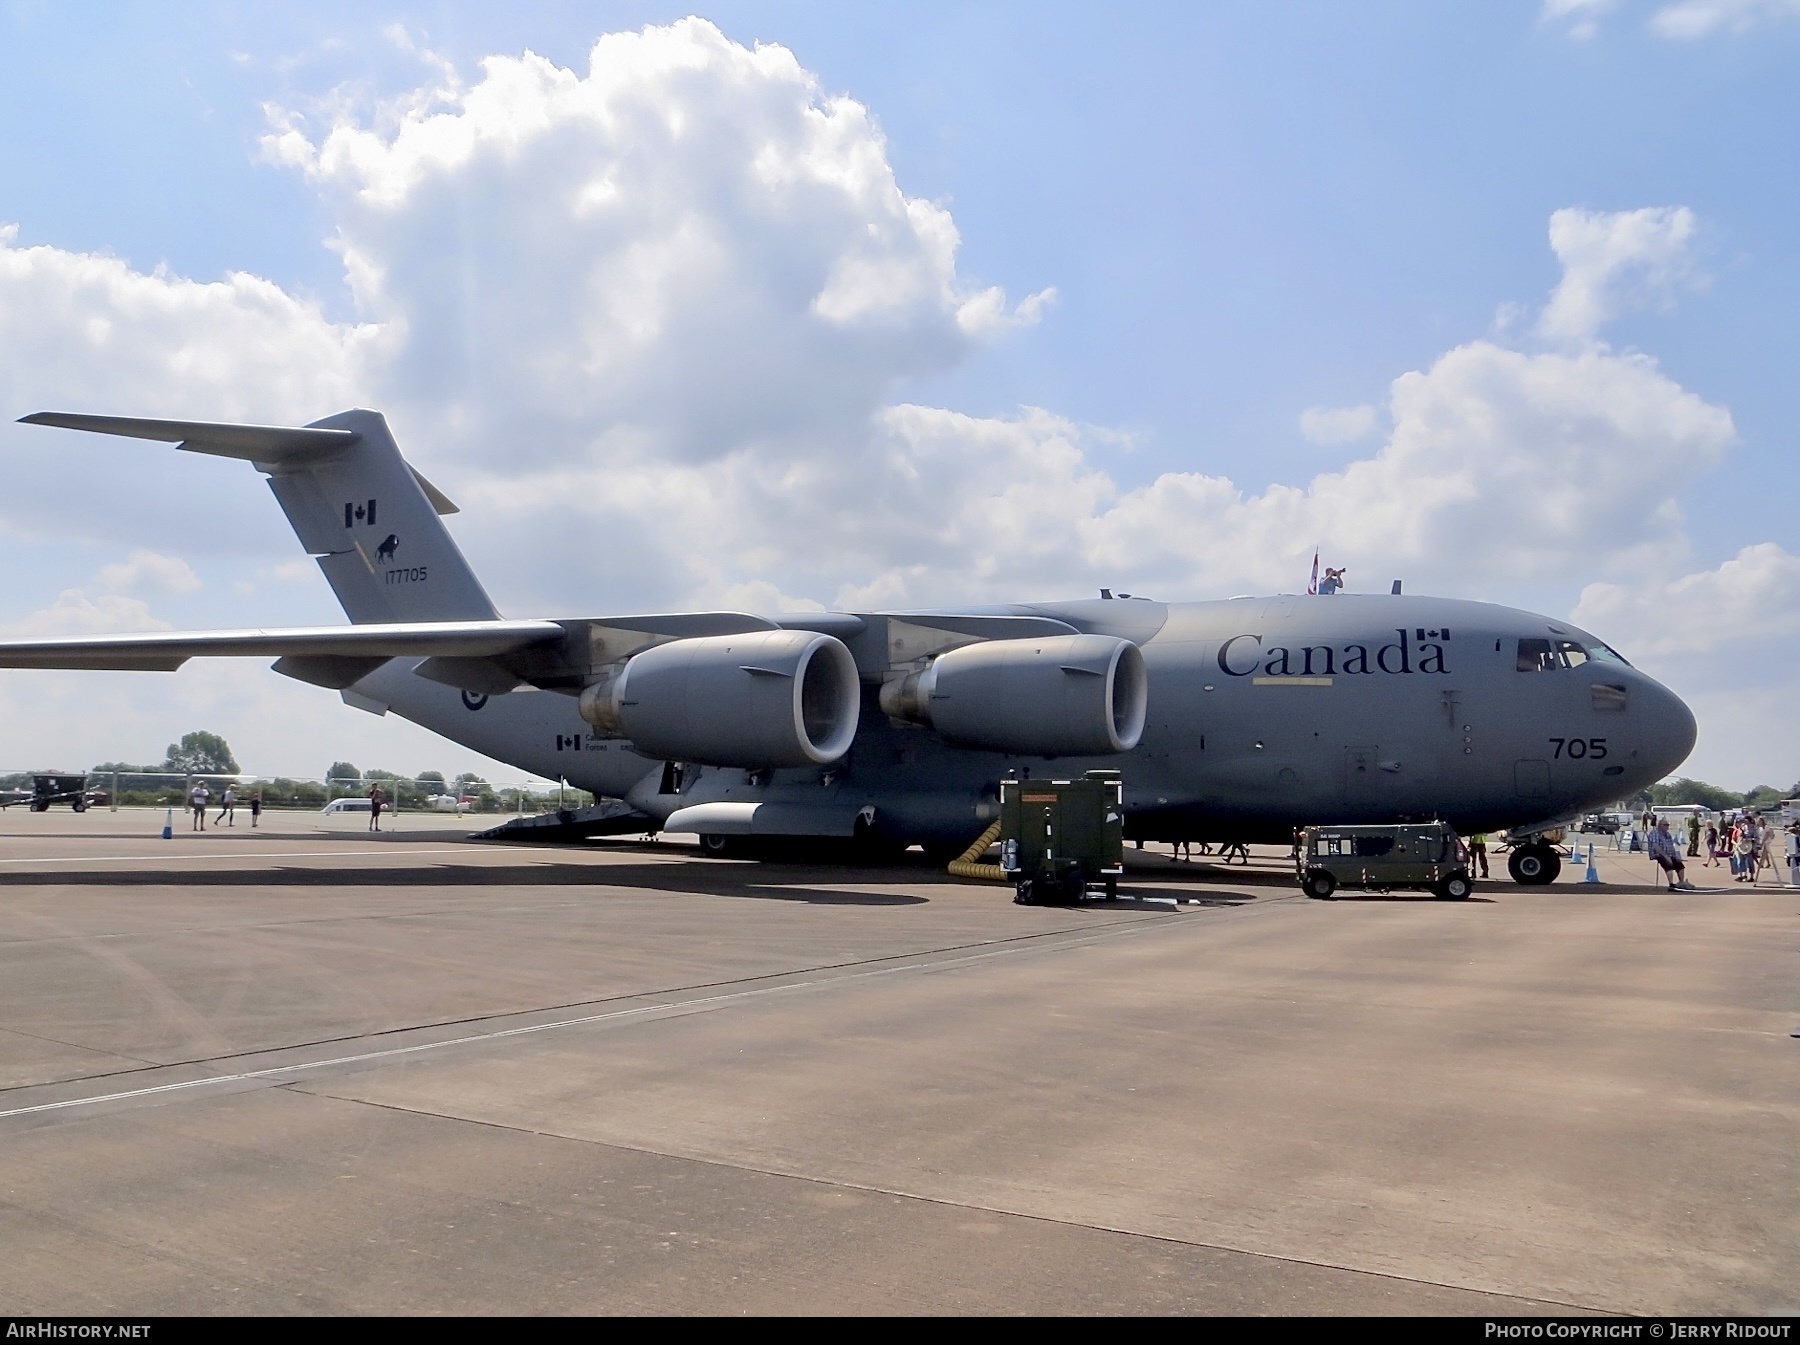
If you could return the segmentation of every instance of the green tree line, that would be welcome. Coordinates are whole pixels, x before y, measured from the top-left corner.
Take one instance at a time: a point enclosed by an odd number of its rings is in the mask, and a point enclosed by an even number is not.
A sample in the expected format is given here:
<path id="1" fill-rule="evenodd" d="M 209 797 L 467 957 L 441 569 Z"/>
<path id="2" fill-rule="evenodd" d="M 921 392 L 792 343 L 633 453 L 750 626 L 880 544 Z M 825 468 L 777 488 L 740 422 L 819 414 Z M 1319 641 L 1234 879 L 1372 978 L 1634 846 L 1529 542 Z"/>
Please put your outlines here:
<path id="1" fill-rule="evenodd" d="M 1742 808 L 1768 808 L 1787 798 L 1800 797 L 1800 781 L 1785 790 L 1769 785 L 1760 785 L 1742 794 L 1701 781 L 1685 778 L 1678 779 L 1653 786 L 1648 790 L 1653 805 L 1696 804 L 1715 811 L 1730 811 Z"/>
<path id="2" fill-rule="evenodd" d="M 434 796 L 466 798 L 472 811 L 493 813 L 535 810 L 558 805 L 558 790 L 536 791 L 515 787 L 498 789 L 473 772 L 465 772 L 448 781 L 442 772 L 426 771 L 415 777 L 384 769 L 361 770 L 345 760 L 332 762 L 323 781 L 279 777 L 238 784 L 241 801 L 247 803 L 251 792 L 260 792 L 267 808 L 320 809 L 333 799 L 367 795 L 371 785 L 380 784 L 391 805 L 414 810 L 428 809 Z M 184 806 L 188 779 L 206 781 L 215 803 L 228 779 L 244 773 L 223 736 L 197 730 L 168 745 L 162 763 L 101 762 L 89 769 L 90 787 L 110 791 L 117 776 L 118 803 L 125 806 Z M 592 794 L 572 789 L 561 792 L 562 801 L 572 808 L 593 803 Z M 0 777 L 0 788 L 31 788 L 30 772 Z"/>

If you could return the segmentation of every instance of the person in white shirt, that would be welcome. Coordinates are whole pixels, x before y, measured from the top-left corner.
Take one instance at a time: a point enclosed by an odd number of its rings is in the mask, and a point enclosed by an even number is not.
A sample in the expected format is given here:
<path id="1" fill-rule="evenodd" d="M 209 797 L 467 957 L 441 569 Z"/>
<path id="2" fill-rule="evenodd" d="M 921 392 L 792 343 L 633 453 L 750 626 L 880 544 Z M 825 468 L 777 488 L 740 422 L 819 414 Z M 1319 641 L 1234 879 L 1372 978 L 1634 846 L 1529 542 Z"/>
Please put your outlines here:
<path id="1" fill-rule="evenodd" d="M 235 805 L 236 799 L 234 786 L 227 784 L 221 797 L 221 812 L 215 821 L 227 821 L 227 825 L 235 826 Z"/>
<path id="2" fill-rule="evenodd" d="M 205 830 L 206 812 L 210 795 L 204 781 L 197 781 L 190 792 L 190 803 L 193 815 L 192 830 Z"/>

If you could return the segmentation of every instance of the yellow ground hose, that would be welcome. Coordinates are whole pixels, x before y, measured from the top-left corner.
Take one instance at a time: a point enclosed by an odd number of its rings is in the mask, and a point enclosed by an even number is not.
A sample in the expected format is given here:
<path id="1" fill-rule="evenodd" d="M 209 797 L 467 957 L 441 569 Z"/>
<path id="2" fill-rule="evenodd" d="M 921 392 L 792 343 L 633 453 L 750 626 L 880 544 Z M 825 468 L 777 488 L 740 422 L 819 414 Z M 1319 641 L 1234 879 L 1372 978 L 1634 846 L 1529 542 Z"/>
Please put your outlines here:
<path id="1" fill-rule="evenodd" d="M 958 877 L 1004 881 L 1008 876 L 999 865 L 976 862 L 990 845 L 998 839 L 1001 831 L 1001 822 L 996 819 L 960 857 L 947 866 L 948 873 Z"/>

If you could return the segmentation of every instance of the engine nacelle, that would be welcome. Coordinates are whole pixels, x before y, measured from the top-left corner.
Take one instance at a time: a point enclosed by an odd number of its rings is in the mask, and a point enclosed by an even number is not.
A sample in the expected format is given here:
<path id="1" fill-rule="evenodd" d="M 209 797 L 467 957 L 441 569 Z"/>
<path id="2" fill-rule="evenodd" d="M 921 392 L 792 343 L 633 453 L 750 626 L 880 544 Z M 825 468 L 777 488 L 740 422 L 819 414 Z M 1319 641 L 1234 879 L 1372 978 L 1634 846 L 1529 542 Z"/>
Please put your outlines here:
<path id="1" fill-rule="evenodd" d="M 586 688 L 579 699 L 580 716 L 603 731 L 631 739 L 635 751 L 652 758 L 756 770 L 833 763 L 848 751 L 858 726 L 860 683 L 853 657 L 840 640 L 817 632 L 780 630 L 682 639 L 653 647 L 628 659 L 616 673 Z"/>
<path id="2" fill-rule="evenodd" d="M 1039 639 L 1007 639 L 969 645 L 944 653 L 923 671 L 887 682 L 881 690 L 880 705 L 889 716 L 929 725 L 950 743 L 1036 757 L 1110 755 L 1133 750 L 1142 736 L 1147 704 L 1147 680 L 1142 653 L 1130 641 L 1101 635 L 1070 635 Z"/>

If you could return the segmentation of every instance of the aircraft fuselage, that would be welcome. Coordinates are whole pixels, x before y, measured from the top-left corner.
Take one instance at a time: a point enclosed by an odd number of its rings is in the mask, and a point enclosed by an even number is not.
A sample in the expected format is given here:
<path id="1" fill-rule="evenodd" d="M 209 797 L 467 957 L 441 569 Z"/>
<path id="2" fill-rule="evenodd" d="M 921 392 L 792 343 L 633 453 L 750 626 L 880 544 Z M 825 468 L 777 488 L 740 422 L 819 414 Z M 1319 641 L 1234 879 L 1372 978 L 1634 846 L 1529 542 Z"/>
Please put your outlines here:
<path id="1" fill-rule="evenodd" d="M 1162 604 L 1136 598 L 978 608 L 983 614 L 1052 616 L 1084 632 L 1119 636 L 1139 644 L 1148 674 L 1148 715 L 1136 749 L 1113 757 L 1044 759 L 953 747 L 926 728 L 889 720 L 874 695 L 892 667 L 898 616 L 783 616 L 781 624 L 834 633 L 854 652 L 866 689 L 859 728 L 849 756 L 828 767 L 760 772 L 695 766 L 672 772 L 583 723 L 570 697 L 544 692 L 481 697 L 412 676 L 410 660 L 395 660 L 356 686 L 356 694 L 491 756 L 596 793 L 623 798 L 656 819 L 706 803 L 766 803 L 804 834 L 834 834 L 846 816 L 861 815 L 891 840 L 945 843 L 974 836 L 992 816 L 997 782 L 1008 774 L 1066 777 L 1095 767 L 1124 773 L 1128 835 L 1149 839 L 1284 839 L 1300 824 L 1443 818 L 1465 833 L 1540 824 L 1631 796 L 1678 766 L 1695 741 L 1695 720 L 1680 699 L 1586 633 L 1559 621 L 1490 604 L 1425 597 L 1341 594 Z"/>

